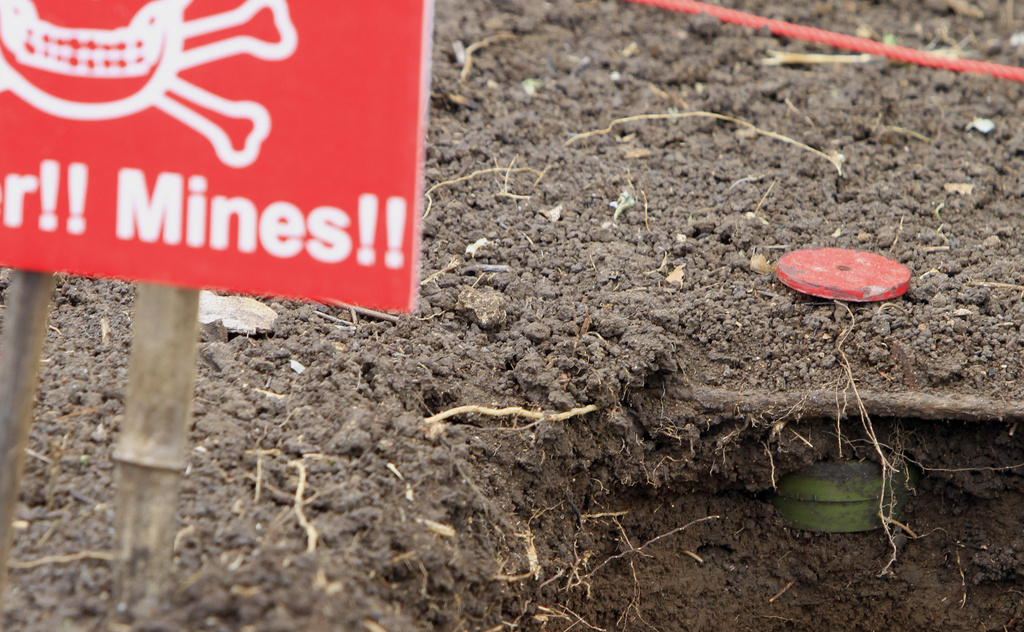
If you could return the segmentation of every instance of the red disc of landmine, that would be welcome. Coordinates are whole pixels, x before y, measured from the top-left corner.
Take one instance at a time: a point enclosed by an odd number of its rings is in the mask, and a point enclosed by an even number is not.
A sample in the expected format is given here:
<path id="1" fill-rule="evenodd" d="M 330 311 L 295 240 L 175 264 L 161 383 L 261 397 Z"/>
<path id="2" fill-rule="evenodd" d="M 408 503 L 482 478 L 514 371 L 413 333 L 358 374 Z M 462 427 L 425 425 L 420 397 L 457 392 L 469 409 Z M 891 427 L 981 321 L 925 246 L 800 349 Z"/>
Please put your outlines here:
<path id="1" fill-rule="evenodd" d="M 885 257 L 873 253 L 844 249 L 824 248 L 795 251 L 785 255 L 777 263 L 777 276 L 782 283 L 800 292 L 822 298 L 858 302 L 880 301 L 900 296 L 910 288 L 910 270 L 901 264 Z"/>

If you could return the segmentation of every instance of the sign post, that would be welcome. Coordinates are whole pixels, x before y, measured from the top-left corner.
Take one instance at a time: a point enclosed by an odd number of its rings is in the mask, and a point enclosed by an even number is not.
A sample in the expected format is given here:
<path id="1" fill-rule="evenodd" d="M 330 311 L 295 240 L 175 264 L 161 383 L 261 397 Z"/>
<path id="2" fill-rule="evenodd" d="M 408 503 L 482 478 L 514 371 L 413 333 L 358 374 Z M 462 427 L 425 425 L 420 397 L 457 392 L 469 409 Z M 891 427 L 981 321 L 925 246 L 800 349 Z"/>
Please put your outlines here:
<path id="1" fill-rule="evenodd" d="M 175 532 L 175 514 L 181 477 L 186 467 L 187 435 L 191 422 L 198 330 L 199 290 L 176 288 L 143 283 L 138 286 L 135 308 L 133 341 L 125 415 L 121 426 L 119 443 L 113 457 L 117 463 L 118 507 L 115 606 L 119 612 L 132 612 L 136 617 L 159 605 L 166 594 Z"/>
<path id="2" fill-rule="evenodd" d="M 2 594 L 7 576 L 7 562 L 12 541 L 12 523 L 22 475 L 35 398 L 38 371 L 47 327 L 46 323 L 54 285 L 53 276 L 49 274 L 13 271 L 4 316 L 0 365 L 0 594 Z"/>
<path id="3" fill-rule="evenodd" d="M 418 287 L 419 226 L 432 0 L 393 0 L 353 3 L 325 0 L 109 0 L 77 3 L 64 0 L 0 0 L 0 250 L 0 264 L 18 269 L 5 316 L 0 392 L 0 522 L 0 566 L 6 566 L 10 533 L 52 280 L 49 271 L 139 280 L 126 415 L 115 456 L 119 475 L 118 606 L 131 612 L 159 603 L 166 592 L 175 501 L 185 457 L 195 371 L 197 287 L 345 303 L 411 312 Z"/>

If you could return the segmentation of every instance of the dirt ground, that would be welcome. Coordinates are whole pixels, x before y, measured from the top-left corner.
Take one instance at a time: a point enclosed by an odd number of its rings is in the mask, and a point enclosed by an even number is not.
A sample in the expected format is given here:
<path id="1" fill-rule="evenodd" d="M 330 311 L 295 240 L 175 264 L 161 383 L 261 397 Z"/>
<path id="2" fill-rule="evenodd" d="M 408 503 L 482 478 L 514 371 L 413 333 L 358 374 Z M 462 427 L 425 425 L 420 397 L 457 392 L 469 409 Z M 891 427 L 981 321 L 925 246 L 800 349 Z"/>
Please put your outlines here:
<path id="1" fill-rule="evenodd" d="M 1024 232 L 1024 87 L 1006 81 L 885 63 L 766 66 L 769 51 L 837 52 L 695 17 L 607 0 L 438 0 L 427 165 L 421 298 L 417 315 L 380 319 L 333 307 L 266 299 L 280 316 L 271 333 L 246 338 L 208 329 L 201 344 L 192 450 L 179 513 L 171 610 L 156 619 L 117 626 L 107 619 L 112 581 L 114 470 L 110 457 L 123 408 L 134 292 L 130 284 L 59 277 L 3 618 L 7 630 L 330 630 L 467 632 L 601 630 L 1024 630 L 1024 447 L 1020 440 L 1024 276 L 1018 235 Z M 760 15 L 1013 65 L 1024 65 L 1024 49 L 1010 39 L 1024 28 L 1024 9 L 1002 1 L 738 1 L 728 5 Z M 767 502 L 778 477 L 817 461 L 882 457 L 897 464 L 917 463 L 924 477 L 899 526 L 851 535 L 796 531 Z M 913 271 L 909 294 L 884 304 L 844 305 L 798 295 L 750 266 L 756 254 L 773 263 L 786 252 L 811 245 L 856 248 L 888 255 Z M 558 420 L 463 414 L 426 425 L 423 419 L 461 404 L 574 413 Z M 757 127 L 703 117 L 638 119 L 574 141 L 625 116 L 711 111 Z M 966 128 L 978 117 L 995 123 L 989 134 Z M 959 419 L 935 410 L 936 404 L 960 405 Z M 857 394 L 873 409 L 870 419 L 858 414 Z"/>

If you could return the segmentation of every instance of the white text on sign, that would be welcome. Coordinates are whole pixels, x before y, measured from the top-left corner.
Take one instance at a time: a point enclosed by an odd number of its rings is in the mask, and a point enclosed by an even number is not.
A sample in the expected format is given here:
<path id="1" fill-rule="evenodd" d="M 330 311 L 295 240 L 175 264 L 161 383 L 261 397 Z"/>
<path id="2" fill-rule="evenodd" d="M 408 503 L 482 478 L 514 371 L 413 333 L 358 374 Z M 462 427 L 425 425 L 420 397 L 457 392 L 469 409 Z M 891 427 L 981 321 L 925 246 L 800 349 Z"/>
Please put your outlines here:
<path id="1" fill-rule="evenodd" d="M 203 176 L 164 172 L 157 175 L 151 190 L 144 171 L 124 167 L 117 172 L 116 237 L 121 240 L 221 251 L 233 250 L 243 253 L 253 253 L 261 250 L 276 258 L 289 259 L 304 254 L 321 263 L 336 264 L 347 260 L 355 250 L 357 264 L 366 268 L 377 264 L 377 229 L 380 210 L 379 197 L 373 194 L 361 194 L 358 201 L 358 248 L 354 244 L 350 231 L 353 221 L 347 212 L 335 206 L 319 206 L 306 213 L 290 202 L 276 200 L 260 210 L 252 200 L 242 196 L 210 195 L 208 179 Z M 54 232 L 60 227 L 57 213 L 62 167 L 56 160 L 43 160 L 38 174 L 10 174 L 4 177 L 0 195 L 4 228 L 19 229 L 25 224 L 26 202 L 33 195 L 39 198 L 39 231 Z M 406 264 L 402 248 L 407 220 L 407 201 L 401 197 L 388 197 L 384 204 L 385 249 L 382 263 L 389 269 L 400 269 Z M 69 216 L 66 223 L 67 233 L 74 235 L 84 235 L 89 169 L 84 163 L 71 163 L 66 169 Z"/>

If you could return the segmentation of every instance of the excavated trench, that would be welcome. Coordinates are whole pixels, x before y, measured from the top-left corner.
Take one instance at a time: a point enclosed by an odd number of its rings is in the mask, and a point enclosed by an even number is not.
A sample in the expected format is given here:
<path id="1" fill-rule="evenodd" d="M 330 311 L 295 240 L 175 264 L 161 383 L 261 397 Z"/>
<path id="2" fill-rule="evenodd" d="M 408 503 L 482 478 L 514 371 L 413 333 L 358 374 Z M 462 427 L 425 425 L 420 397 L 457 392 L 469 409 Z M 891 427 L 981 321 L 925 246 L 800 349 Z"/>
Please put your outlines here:
<path id="1" fill-rule="evenodd" d="M 595 440 L 607 429 L 606 453 L 584 471 L 568 474 L 562 507 L 571 502 L 569 525 L 572 554 L 563 556 L 560 581 L 573 597 L 566 604 L 590 624 L 613 629 L 650 625 L 658 629 L 715 630 L 843 629 L 848 630 L 1020 629 L 1024 606 L 1019 588 L 1024 562 L 1024 534 L 1020 517 L 1024 499 L 1024 455 L 1014 421 L 971 421 L 878 416 L 864 423 L 852 405 L 837 423 L 837 393 L 832 393 L 832 417 L 821 416 L 813 398 L 784 407 L 742 397 L 726 407 L 722 392 L 701 390 L 702 405 L 691 389 L 661 385 L 634 393 L 627 408 L 589 426 Z M 869 429 L 886 458 L 900 466 L 920 468 L 923 474 L 906 509 L 887 534 L 883 529 L 854 533 L 826 533 L 794 529 L 770 503 L 774 484 L 782 476 L 821 461 L 880 460 Z M 579 456 L 583 435 L 568 429 Z"/>

